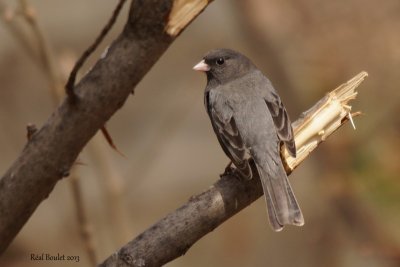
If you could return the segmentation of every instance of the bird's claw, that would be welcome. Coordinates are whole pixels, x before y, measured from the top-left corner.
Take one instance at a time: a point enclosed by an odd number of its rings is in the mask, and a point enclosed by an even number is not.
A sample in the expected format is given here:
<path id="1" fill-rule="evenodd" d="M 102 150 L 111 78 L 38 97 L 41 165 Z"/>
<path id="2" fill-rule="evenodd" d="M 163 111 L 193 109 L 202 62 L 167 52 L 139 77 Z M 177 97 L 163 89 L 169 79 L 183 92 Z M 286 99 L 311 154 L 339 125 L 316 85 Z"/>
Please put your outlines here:
<path id="1" fill-rule="evenodd" d="M 220 174 L 220 178 L 224 177 L 225 176 L 234 176 L 236 177 L 237 175 L 234 167 L 232 167 L 232 162 L 230 162 L 225 168 L 224 173 Z"/>

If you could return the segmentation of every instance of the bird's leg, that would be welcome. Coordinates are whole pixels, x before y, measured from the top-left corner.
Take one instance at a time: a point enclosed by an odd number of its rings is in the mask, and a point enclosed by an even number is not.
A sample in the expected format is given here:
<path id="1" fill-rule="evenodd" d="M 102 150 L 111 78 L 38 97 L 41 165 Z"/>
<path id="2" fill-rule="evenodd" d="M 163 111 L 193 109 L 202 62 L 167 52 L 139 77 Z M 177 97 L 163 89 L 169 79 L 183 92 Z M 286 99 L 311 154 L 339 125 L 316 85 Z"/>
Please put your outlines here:
<path id="1" fill-rule="evenodd" d="M 220 178 L 222 178 L 224 176 L 232 175 L 234 171 L 233 172 L 232 161 L 230 161 L 225 168 L 224 173 L 220 174 Z"/>

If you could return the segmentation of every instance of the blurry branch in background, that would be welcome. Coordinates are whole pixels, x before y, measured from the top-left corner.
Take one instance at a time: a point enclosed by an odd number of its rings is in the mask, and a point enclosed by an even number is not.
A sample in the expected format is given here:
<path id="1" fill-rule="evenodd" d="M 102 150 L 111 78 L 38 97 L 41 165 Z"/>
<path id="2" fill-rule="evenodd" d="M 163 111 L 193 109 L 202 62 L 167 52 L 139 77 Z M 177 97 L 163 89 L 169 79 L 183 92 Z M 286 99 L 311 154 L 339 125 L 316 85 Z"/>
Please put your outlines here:
<path id="1" fill-rule="evenodd" d="M 208 189 L 208 190 L 191 198 L 188 202 L 159 221 L 113 254 L 103 262 L 100 266 L 160 266 L 186 253 L 189 248 L 199 239 L 213 230 L 225 221 L 256 200 L 263 194 L 261 185 L 258 176 L 249 181 L 241 181 L 234 176 L 224 176 Z M 351 113 L 350 101 L 356 98 L 357 94 L 356 89 L 367 75 L 366 71 L 361 73 L 328 94 L 306 112 L 293 124 L 298 155 L 296 159 L 290 157 L 286 151 L 282 151 L 282 156 L 285 160 L 287 174 L 291 173 L 317 146 L 346 122 L 352 121 L 352 117 L 361 113 Z"/>
<path id="2" fill-rule="evenodd" d="M 28 56 L 32 58 L 33 62 L 37 64 L 42 71 L 49 83 L 50 92 L 55 107 L 62 95 L 62 82 L 61 84 L 59 75 L 56 71 L 52 53 L 45 39 L 44 35 L 37 22 L 35 10 L 30 6 L 26 0 L 20 0 L 18 8 L 15 10 L 3 3 L 5 2 L 0 0 L 0 15 L 4 25 L 15 38 L 22 46 L 26 52 Z M 27 23 L 23 25 L 17 21 L 19 14 Z M 32 46 L 32 37 L 29 36 L 32 32 L 34 37 L 36 46 Z M 27 32 L 23 29 L 26 25 L 30 28 L 31 32 Z"/>
<path id="3" fill-rule="evenodd" d="M 17 15 L 21 15 L 30 29 L 36 42 L 36 49 L 32 46 L 32 42 L 28 41 L 28 37 L 23 37 L 25 34 L 20 27 L 14 25 L 15 18 L 10 18 L 5 21 L 5 25 L 14 33 L 14 36 L 21 36 L 22 38 L 16 38 L 22 45 L 30 55 L 34 62 L 39 65 L 46 78 L 47 78 L 53 105 L 57 106 L 61 100 L 63 95 L 63 81 L 61 77 L 61 73 L 57 64 L 53 53 L 46 39 L 46 37 L 39 25 L 37 18 L 37 14 L 33 6 L 29 4 L 28 0 L 19 0 L 19 5 L 17 11 Z M 87 254 L 92 266 L 95 266 L 97 262 L 95 248 L 92 236 L 91 226 L 88 220 L 85 210 L 82 195 L 79 183 L 79 178 L 75 171 L 72 171 L 70 182 L 73 198 L 75 205 L 77 219 L 80 230 L 80 235 L 86 249 Z M 32 125 L 28 124 L 27 128 L 28 141 L 37 130 L 35 126 L 35 131 L 32 131 Z M 0 3 L 0 10 L 1 14 L 6 8 L 4 3 Z M 26 41 L 28 43 L 21 43 Z"/>
<path id="4" fill-rule="evenodd" d="M 48 197 L 57 182 L 68 174 L 77 157 L 85 145 L 96 133 L 124 103 L 134 88 L 175 39 L 195 17 L 199 15 L 211 1 L 201 0 L 151 0 L 145 1 L 133 0 L 129 12 L 128 20 L 122 32 L 92 68 L 75 87 L 75 93 L 79 99 L 76 104 L 72 105 L 65 99 L 48 119 L 40 129 L 31 136 L 20 155 L 10 167 L 0 180 L 0 253 L 3 253 L 41 202 Z"/>
<path id="5" fill-rule="evenodd" d="M 37 44 L 38 55 L 39 65 L 41 65 L 44 73 L 47 77 L 54 106 L 58 104 L 62 96 L 62 85 L 59 72 L 54 61 L 54 56 L 50 48 L 43 32 L 38 24 L 36 12 L 33 7 L 29 5 L 28 0 L 19 0 L 21 14 L 26 21 L 30 28 L 36 40 Z"/>
<path id="6" fill-rule="evenodd" d="M 79 177 L 74 173 L 76 172 L 72 170 L 70 177 L 70 183 L 72 191 L 76 212 L 77 221 L 78 221 L 80 235 L 91 266 L 95 266 L 97 262 L 96 253 L 96 249 L 95 244 L 93 238 L 93 228 L 91 224 L 88 219 L 88 216 L 85 210 L 84 206 L 84 202 L 82 196 L 83 196 L 80 184 L 79 183 Z"/>
<path id="7" fill-rule="evenodd" d="M 0 18 L 4 23 L 4 24 L 9 31 L 14 37 L 23 47 L 27 52 L 27 55 L 31 57 L 35 60 L 34 55 L 35 57 L 35 52 L 30 43 L 30 41 L 28 37 L 21 31 L 21 29 L 14 19 L 16 15 L 14 10 L 5 4 L 3 0 L 0 0 Z M 42 67 L 41 65 L 38 67 Z"/>

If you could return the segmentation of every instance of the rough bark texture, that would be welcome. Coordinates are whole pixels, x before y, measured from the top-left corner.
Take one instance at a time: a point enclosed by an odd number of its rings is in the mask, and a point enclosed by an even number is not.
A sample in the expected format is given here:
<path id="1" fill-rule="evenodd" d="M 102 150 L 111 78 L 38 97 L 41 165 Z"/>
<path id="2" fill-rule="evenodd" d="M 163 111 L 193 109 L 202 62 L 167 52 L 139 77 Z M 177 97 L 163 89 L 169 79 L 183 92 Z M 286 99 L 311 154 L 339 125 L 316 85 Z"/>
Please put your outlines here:
<path id="1" fill-rule="evenodd" d="M 115 266 L 133 266 L 137 267 L 142 266 L 161 266 L 174 259 L 182 255 L 199 239 L 217 227 L 229 218 L 253 202 L 263 194 L 261 184 L 258 177 L 246 182 L 241 181 L 234 176 L 225 176 L 218 181 L 208 190 L 198 195 L 193 197 L 184 205 L 165 217 L 127 244 L 117 252 L 113 254 L 104 262 L 100 266 L 104 267 Z"/>
<path id="2" fill-rule="evenodd" d="M 72 105 L 65 99 L 40 129 L 32 135 L 20 155 L 0 180 L 0 254 L 5 250 L 41 202 L 46 199 L 58 181 L 68 175 L 69 170 L 84 146 L 105 123 L 124 103 L 134 88 L 180 32 L 176 32 L 172 35 L 168 34 L 165 30 L 171 18 L 170 12 L 176 1 L 170 0 L 148 0 L 144 1 L 134 0 L 131 5 L 128 20 L 122 33 L 110 46 L 106 55 L 101 58 L 87 75 L 77 84 L 75 91 L 79 98 L 77 103 Z M 181 30 L 207 6 L 208 2 L 191 15 L 191 19 L 181 24 Z M 181 4 L 187 2 L 186 8 L 192 1 L 177 1 Z"/>

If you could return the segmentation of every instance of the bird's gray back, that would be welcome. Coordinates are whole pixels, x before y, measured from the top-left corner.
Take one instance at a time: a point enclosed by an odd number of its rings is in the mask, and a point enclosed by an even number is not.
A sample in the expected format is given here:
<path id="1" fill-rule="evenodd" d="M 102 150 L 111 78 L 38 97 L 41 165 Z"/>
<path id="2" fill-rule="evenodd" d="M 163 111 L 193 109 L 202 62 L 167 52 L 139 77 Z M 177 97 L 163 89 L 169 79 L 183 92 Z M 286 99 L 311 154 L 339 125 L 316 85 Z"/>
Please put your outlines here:
<path id="1" fill-rule="evenodd" d="M 253 72 L 239 79 L 236 79 L 226 84 L 217 86 L 213 88 L 209 89 L 210 95 L 210 103 L 211 107 L 218 116 L 225 121 L 233 116 L 239 131 L 247 148 L 250 149 L 255 146 L 263 146 L 267 149 L 268 142 L 278 142 L 276 130 L 270 113 L 264 99 L 268 92 L 268 87 L 269 81 L 261 73 Z"/>

